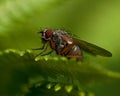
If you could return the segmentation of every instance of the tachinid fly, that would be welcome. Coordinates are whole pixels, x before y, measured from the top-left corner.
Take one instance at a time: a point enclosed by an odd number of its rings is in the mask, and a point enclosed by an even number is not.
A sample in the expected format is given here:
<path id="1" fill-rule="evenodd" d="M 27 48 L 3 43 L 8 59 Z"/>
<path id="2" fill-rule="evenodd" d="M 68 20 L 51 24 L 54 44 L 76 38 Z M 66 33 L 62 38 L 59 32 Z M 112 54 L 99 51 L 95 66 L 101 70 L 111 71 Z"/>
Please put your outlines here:
<path id="1" fill-rule="evenodd" d="M 43 49 L 43 51 L 39 54 L 37 56 L 39 55 L 44 56 L 42 55 L 47 55 L 53 52 L 54 51 L 56 51 L 57 54 L 63 56 L 64 56 L 68 58 L 75 58 L 78 60 L 76 61 L 81 61 L 82 59 L 83 53 L 82 55 L 82 50 L 87 52 L 93 55 L 99 55 L 109 57 L 113 56 L 112 55 L 110 52 L 102 48 L 95 45 L 79 39 L 74 37 L 73 37 L 66 32 L 62 30 L 56 30 L 46 29 L 38 33 L 42 34 L 41 40 L 42 39 L 43 46 L 44 47 L 35 49 L 38 50 Z M 52 50 L 49 52 L 45 54 L 44 53 L 47 49 L 47 48 L 49 44 Z"/>

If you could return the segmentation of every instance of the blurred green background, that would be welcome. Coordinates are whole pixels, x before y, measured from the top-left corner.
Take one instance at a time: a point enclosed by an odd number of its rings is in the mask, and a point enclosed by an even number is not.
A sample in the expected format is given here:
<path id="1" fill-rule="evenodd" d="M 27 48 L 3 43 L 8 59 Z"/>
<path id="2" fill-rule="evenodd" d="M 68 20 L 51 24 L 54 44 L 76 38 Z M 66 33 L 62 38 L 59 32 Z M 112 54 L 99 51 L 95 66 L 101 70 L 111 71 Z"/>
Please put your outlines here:
<path id="1" fill-rule="evenodd" d="M 84 40 L 100 46 L 112 52 L 113 56 L 112 58 L 98 57 L 94 58 L 95 62 L 100 62 L 101 66 L 103 66 L 114 71 L 120 72 L 120 42 L 119 44 L 120 38 L 120 0 L 25 0 L 0 0 L 0 50 L 2 51 L 6 49 L 14 49 L 23 50 L 40 47 L 41 45 L 40 37 L 38 36 L 37 32 L 42 29 L 46 28 L 57 29 L 63 29 L 69 32 L 74 34 Z M 99 84 L 93 87 L 93 92 L 95 92 L 96 96 L 120 96 L 120 82 L 114 82 L 116 83 L 110 85 L 106 84 L 103 85 Z"/>

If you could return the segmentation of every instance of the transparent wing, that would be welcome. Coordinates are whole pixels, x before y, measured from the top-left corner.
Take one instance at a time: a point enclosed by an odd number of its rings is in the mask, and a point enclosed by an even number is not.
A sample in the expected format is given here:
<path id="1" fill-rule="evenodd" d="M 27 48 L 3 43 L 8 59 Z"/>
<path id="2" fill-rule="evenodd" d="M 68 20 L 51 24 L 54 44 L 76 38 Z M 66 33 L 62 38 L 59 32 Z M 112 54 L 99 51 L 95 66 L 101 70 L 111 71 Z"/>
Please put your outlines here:
<path id="1" fill-rule="evenodd" d="M 74 43 L 77 45 L 83 50 L 93 55 L 99 55 L 109 57 L 113 56 L 112 55 L 112 53 L 103 48 L 97 46 L 93 44 L 86 42 L 86 41 L 75 38 L 73 38 Z"/>

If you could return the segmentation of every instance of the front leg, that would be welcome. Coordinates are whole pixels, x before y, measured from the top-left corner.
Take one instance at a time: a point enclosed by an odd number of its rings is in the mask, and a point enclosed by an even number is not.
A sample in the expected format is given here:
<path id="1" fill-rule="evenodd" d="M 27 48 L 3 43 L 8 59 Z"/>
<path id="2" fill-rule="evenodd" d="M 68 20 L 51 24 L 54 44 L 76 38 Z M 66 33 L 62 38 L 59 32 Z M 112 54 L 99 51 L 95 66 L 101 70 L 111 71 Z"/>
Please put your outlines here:
<path id="1" fill-rule="evenodd" d="M 41 48 L 35 48 L 31 50 L 43 50 L 45 47 L 45 42 Z"/>
<path id="2" fill-rule="evenodd" d="M 43 54 L 47 49 L 48 47 L 48 42 L 45 47 L 44 47 L 42 52 L 41 52 L 34 57 L 36 57 Z"/>

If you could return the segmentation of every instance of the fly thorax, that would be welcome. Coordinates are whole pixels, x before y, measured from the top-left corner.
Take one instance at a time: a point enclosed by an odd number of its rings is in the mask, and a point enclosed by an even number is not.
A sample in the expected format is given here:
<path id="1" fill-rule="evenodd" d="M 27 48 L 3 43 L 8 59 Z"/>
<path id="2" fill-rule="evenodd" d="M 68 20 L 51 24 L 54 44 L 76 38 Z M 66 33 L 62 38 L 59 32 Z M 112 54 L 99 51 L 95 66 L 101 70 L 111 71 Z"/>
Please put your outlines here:
<path id="1" fill-rule="evenodd" d="M 58 54 L 64 47 L 65 49 L 65 47 L 67 43 L 61 38 L 63 34 L 63 32 L 58 30 L 57 29 L 54 33 L 53 31 L 52 38 L 55 43 L 55 48 Z"/>

